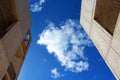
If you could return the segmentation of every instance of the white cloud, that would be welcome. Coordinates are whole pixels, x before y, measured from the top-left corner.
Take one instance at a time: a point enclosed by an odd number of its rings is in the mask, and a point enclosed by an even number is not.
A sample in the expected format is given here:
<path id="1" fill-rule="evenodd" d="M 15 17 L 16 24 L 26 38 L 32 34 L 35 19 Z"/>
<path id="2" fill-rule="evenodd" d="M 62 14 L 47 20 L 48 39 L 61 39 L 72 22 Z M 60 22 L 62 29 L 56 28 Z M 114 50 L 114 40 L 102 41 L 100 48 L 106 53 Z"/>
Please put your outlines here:
<path id="1" fill-rule="evenodd" d="M 33 12 L 38 12 L 42 10 L 42 7 L 45 2 L 45 0 L 39 0 L 39 1 L 34 3 L 30 5 L 32 13 Z"/>
<path id="2" fill-rule="evenodd" d="M 64 66 L 66 70 L 69 70 L 73 72 L 80 72 L 84 70 L 88 70 L 89 64 L 87 60 L 87 58 L 84 53 L 84 48 L 87 46 L 91 46 L 91 44 L 92 44 L 90 40 L 87 36 L 85 32 L 84 32 L 82 28 L 79 24 L 79 21 L 70 19 L 67 20 L 63 23 L 65 24 L 60 25 L 59 28 L 55 26 L 55 24 L 51 22 L 50 21 L 47 27 L 49 27 L 43 31 L 39 36 L 40 36 L 40 38 L 37 42 L 37 44 L 44 45 L 45 45 L 47 49 L 50 54 L 54 54 L 58 60 L 61 64 L 61 66 Z"/>
<path id="3" fill-rule="evenodd" d="M 52 76 L 50 77 L 54 78 L 57 78 L 61 76 L 59 72 L 58 73 L 57 68 L 55 68 L 51 70 Z"/>

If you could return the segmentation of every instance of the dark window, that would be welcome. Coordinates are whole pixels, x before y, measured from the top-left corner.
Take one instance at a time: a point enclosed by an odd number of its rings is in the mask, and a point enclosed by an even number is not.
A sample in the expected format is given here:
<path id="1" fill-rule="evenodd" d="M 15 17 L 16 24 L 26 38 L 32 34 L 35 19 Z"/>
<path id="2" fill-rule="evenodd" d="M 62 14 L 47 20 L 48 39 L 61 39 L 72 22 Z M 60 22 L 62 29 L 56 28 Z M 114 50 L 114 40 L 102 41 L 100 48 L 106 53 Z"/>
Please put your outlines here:
<path id="1" fill-rule="evenodd" d="M 10 75 L 11 80 L 15 80 L 16 74 L 12 63 L 10 63 L 7 71 L 8 71 L 9 77 Z"/>
<path id="2" fill-rule="evenodd" d="M 96 5 L 95 14 L 94 18 L 105 30 L 106 28 L 106 32 L 107 31 L 112 35 L 113 35 L 115 27 L 119 13 L 120 9 L 120 0 L 97 0 Z"/>

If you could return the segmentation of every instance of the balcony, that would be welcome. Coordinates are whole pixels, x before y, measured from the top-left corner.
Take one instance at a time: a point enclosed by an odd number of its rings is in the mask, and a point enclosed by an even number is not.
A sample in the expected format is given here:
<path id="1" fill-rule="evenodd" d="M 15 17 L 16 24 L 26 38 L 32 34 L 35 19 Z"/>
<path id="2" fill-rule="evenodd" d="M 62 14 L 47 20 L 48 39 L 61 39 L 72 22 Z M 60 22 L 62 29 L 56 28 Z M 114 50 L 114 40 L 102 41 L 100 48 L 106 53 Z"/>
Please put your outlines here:
<path id="1" fill-rule="evenodd" d="M 15 5 L 14 0 L 0 0 L 0 38 L 2 38 L 13 26 L 17 21 L 16 10 L 16 9 Z"/>

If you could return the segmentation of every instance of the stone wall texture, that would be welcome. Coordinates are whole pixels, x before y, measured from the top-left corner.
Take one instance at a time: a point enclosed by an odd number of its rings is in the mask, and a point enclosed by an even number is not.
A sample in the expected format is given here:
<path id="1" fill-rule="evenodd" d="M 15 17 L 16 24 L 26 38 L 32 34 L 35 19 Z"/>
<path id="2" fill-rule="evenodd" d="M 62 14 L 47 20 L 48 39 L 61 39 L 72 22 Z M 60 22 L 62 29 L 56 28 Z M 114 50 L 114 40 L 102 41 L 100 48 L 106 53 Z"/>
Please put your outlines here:
<path id="1" fill-rule="evenodd" d="M 7 70 L 10 63 L 12 63 L 16 74 L 16 76 L 15 80 L 17 80 L 17 78 L 18 76 L 23 63 L 24 59 L 20 59 L 15 56 L 15 55 L 20 47 L 22 47 L 21 44 L 24 39 L 26 33 L 29 31 L 31 23 L 30 11 L 28 10 L 30 10 L 29 5 L 30 7 L 29 3 L 29 0 L 0 0 L 0 6 L 2 9 L 4 13 L 6 13 L 6 15 L 4 14 L 2 15 L 5 16 L 10 12 L 6 12 L 7 10 L 9 8 L 3 5 L 7 5 L 7 1 L 8 3 L 9 1 L 8 5 L 9 4 L 13 5 L 11 9 L 14 9 L 10 14 L 12 15 L 13 12 L 15 15 L 15 17 L 17 21 L 13 23 L 8 26 L 11 29 L 7 29 L 9 30 L 3 35 L 4 36 L 0 38 L 0 80 L 2 80 L 3 76 L 8 75 L 8 74 Z M 25 56 L 25 52 L 24 54 L 22 50 L 21 53 L 22 54 Z M 9 23 L 9 19 L 7 19 L 3 21 L 8 21 Z M 10 76 L 6 76 L 8 77 L 8 80 L 10 80 Z M 7 18 L 9 18 L 8 16 Z M 12 2 L 14 3 L 11 3 Z M 13 7 L 14 5 L 14 8 Z M 6 8 L 6 11 L 5 10 Z"/>
<path id="2" fill-rule="evenodd" d="M 117 80 L 120 80 L 120 0 L 82 0 L 81 11 L 80 22 L 83 27 L 89 36 L 92 40 L 95 45 L 103 58 L 108 66 L 110 68 Z M 107 10 L 105 10 L 101 11 L 101 14 L 99 10 L 104 8 L 108 7 Z M 103 4 L 104 2 L 104 5 L 100 6 L 98 6 L 98 4 L 101 5 L 101 3 Z M 110 31 L 106 29 L 106 28 L 110 29 Z M 104 23 L 105 25 L 105 26 L 103 25 Z M 106 18 L 106 23 L 105 21 Z M 96 18 L 97 16 L 97 20 Z M 111 33 L 112 31 L 112 35 Z M 112 9 L 114 10 L 111 10 Z M 103 18 L 100 18 L 101 17 Z"/>

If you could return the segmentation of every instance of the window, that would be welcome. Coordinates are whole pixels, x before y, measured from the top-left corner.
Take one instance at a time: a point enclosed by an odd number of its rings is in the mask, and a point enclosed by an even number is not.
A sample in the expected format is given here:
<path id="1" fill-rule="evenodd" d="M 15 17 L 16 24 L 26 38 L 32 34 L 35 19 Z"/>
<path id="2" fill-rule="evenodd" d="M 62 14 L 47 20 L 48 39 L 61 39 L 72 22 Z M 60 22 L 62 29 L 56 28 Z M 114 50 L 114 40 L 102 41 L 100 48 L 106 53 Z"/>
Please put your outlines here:
<path id="1" fill-rule="evenodd" d="M 23 40 L 22 43 L 22 48 L 24 53 L 26 53 L 27 50 L 31 40 L 31 35 L 29 30 L 25 35 Z"/>
<path id="2" fill-rule="evenodd" d="M 24 38 L 25 45 L 27 46 L 30 40 L 30 35 L 31 37 L 30 32 L 27 32 Z"/>
<path id="3" fill-rule="evenodd" d="M 94 18 L 102 27 L 112 35 L 113 35 L 115 27 L 119 13 L 120 9 L 120 0 L 97 0 L 96 5 L 95 13 Z"/>
<path id="4" fill-rule="evenodd" d="M 21 48 L 20 46 L 16 54 L 15 55 L 16 57 L 22 60 L 24 60 L 24 56 L 21 50 Z"/>
<path id="5" fill-rule="evenodd" d="M 12 63 L 10 63 L 8 69 L 7 70 L 9 75 L 11 79 L 11 80 L 15 80 L 16 74 Z"/>

